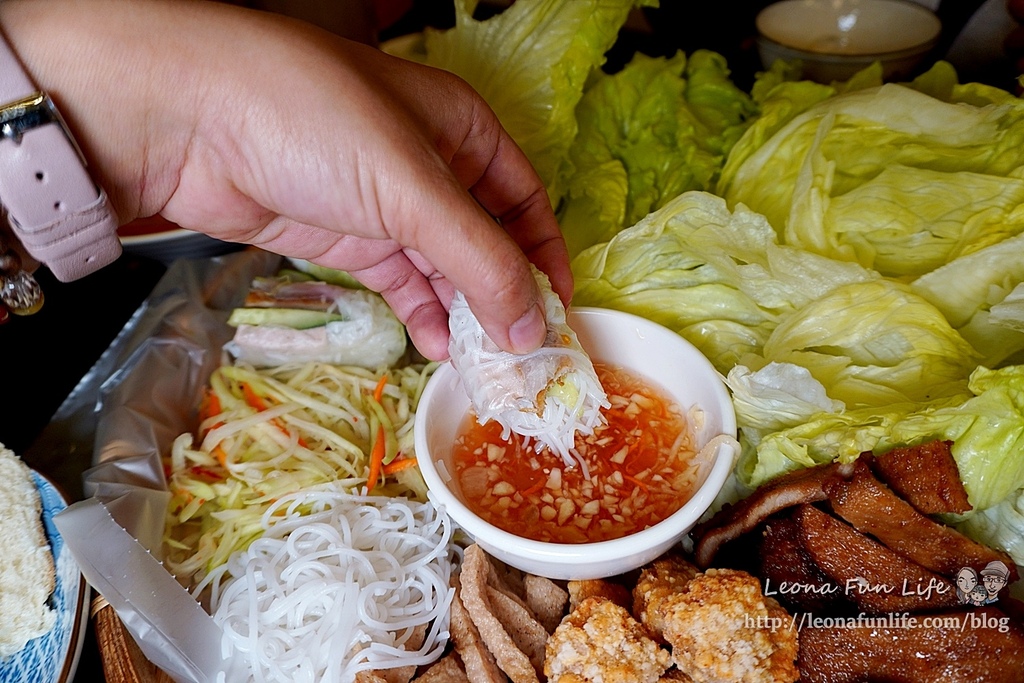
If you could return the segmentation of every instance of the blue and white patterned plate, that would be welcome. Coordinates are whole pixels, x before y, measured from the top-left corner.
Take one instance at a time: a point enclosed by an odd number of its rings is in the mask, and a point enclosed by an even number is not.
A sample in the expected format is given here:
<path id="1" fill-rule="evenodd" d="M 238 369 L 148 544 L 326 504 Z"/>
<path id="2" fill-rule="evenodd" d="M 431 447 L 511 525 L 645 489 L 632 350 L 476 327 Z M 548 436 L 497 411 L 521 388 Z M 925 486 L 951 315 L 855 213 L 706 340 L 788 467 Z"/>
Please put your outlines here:
<path id="1" fill-rule="evenodd" d="M 56 614 L 56 623 L 48 633 L 31 641 L 19 652 L 7 658 L 0 659 L 0 683 L 67 683 L 73 679 L 81 651 L 88 613 L 87 605 L 89 589 L 71 553 L 67 551 L 53 521 L 54 515 L 67 508 L 67 502 L 53 484 L 38 472 L 33 472 L 33 478 L 41 496 L 45 531 L 55 558 L 56 572 L 56 588 L 49 601 Z"/>

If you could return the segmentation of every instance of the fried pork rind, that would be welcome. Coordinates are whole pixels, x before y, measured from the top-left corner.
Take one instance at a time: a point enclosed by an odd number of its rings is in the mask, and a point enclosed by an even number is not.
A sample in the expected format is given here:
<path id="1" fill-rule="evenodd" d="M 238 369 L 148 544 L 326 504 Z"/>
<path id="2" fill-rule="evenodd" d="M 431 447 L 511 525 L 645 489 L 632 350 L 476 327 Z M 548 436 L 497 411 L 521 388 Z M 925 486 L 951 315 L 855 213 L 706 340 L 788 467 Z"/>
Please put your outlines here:
<path id="1" fill-rule="evenodd" d="M 666 600 L 684 590 L 689 583 L 701 573 L 696 566 L 677 555 L 666 555 L 651 563 L 642 570 L 636 586 L 633 590 L 633 614 L 649 629 L 656 639 L 664 641 L 665 617 L 662 611 Z"/>
<path id="2" fill-rule="evenodd" d="M 462 661 L 467 677 L 471 683 L 507 683 L 507 679 L 483 641 L 466 608 L 461 599 L 461 587 L 458 576 L 453 576 L 452 581 L 456 590 L 450 608 L 450 633 L 455 649 Z"/>
<path id="3" fill-rule="evenodd" d="M 529 574 L 523 578 L 523 585 L 526 603 L 538 620 L 549 634 L 553 632 L 560 622 L 564 614 L 569 597 L 567 591 L 549 579 L 535 575 Z"/>
<path id="4" fill-rule="evenodd" d="M 470 679 L 460 663 L 457 653 L 451 652 L 433 664 L 414 680 L 418 683 L 471 683 Z"/>
<path id="5" fill-rule="evenodd" d="M 415 676 L 417 669 L 415 664 L 387 669 L 363 671 L 356 672 L 355 683 L 409 683 Z M 405 646 L 407 650 L 414 651 L 422 645 L 427 632 L 427 625 L 418 623 L 413 629 Z"/>
<path id="6" fill-rule="evenodd" d="M 593 596 L 585 599 L 563 620 L 547 643 L 544 671 L 550 683 L 656 683 L 671 664 L 671 655 L 649 636 L 646 629 L 634 619 L 627 609 L 605 598 Z"/>
<path id="7" fill-rule="evenodd" d="M 798 647 L 797 631 L 792 618 L 774 599 L 764 596 L 757 578 L 745 572 L 727 569 L 710 569 L 688 582 L 682 591 L 659 599 L 660 604 L 648 603 L 648 612 L 653 607 L 663 621 L 663 635 L 672 648 L 672 655 L 678 669 L 691 677 L 695 683 L 791 683 L 800 677 L 796 662 Z"/>
<path id="8" fill-rule="evenodd" d="M 488 584 L 489 579 L 493 580 L 498 576 L 488 556 L 480 547 L 474 544 L 466 548 L 460 573 L 461 588 L 459 596 L 481 639 L 501 670 L 515 683 L 539 683 L 548 633 L 523 602 L 507 589 Z"/>

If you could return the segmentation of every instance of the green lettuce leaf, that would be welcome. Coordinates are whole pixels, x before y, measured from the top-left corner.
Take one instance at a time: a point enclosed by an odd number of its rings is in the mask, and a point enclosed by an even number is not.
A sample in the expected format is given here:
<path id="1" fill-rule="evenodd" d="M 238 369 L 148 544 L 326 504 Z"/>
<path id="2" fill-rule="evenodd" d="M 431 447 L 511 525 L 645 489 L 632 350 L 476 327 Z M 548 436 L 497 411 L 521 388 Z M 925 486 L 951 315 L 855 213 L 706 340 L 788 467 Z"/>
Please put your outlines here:
<path id="1" fill-rule="evenodd" d="M 716 189 L 733 206 L 740 202 L 765 215 L 787 243 L 838 259 L 856 262 L 892 277 L 915 276 L 1022 232 L 1024 222 L 1024 101 L 981 85 L 961 86 L 950 80 L 949 69 L 937 66 L 935 73 L 910 84 L 890 84 L 829 94 L 830 87 L 783 82 L 768 91 L 760 119 L 732 149 Z"/>
<path id="2" fill-rule="evenodd" d="M 650 319 L 678 332 L 702 351 L 723 374 L 751 353 L 757 355 L 782 318 L 842 284 L 874 279 L 878 276 L 852 263 L 840 263 L 805 251 L 777 245 L 774 231 L 761 215 L 739 207 L 730 213 L 723 199 L 706 192 L 694 191 L 684 193 L 603 244 L 592 246 L 571 261 L 576 284 L 573 303 L 628 311 Z"/>
<path id="3" fill-rule="evenodd" d="M 952 261 L 915 279 L 911 284 L 912 290 L 934 305 L 960 333 L 981 355 L 981 364 L 989 368 L 1012 362 L 1024 351 L 1024 312 L 1021 308 L 1020 291 L 1024 278 L 1024 235 L 1018 235 Z"/>
<path id="4" fill-rule="evenodd" d="M 969 389 L 975 395 L 959 406 L 942 408 L 929 412 L 917 412 L 900 421 L 889 436 L 885 446 L 921 442 L 935 437 L 954 441 L 952 450 L 971 503 L 977 509 L 983 510 L 997 504 L 1024 486 L 1024 366 L 1016 365 L 994 370 L 980 367 L 971 375 Z"/>
<path id="5" fill-rule="evenodd" d="M 429 29 L 424 33 L 425 63 L 457 74 L 474 87 L 494 110 L 502 124 L 535 166 L 555 204 L 561 195 L 559 171 L 577 131 L 575 108 L 593 71 L 604 64 L 606 52 L 614 43 L 631 10 L 636 6 L 657 4 L 654 0 L 518 0 L 499 14 L 483 20 L 473 18 L 478 0 L 455 0 L 456 26 L 443 31 Z"/>
<path id="6" fill-rule="evenodd" d="M 842 285 L 795 311 L 776 327 L 763 347 L 762 354 L 767 361 L 794 363 L 806 368 L 826 389 L 830 397 L 854 408 L 905 402 L 919 402 L 964 393 L 969 375 L 977 367 L 978 354 L 950 325 L 938 309 L 900 283 L 885 278 Z"/>
<path id="7" fill-rule="evenodd" d="M 698 51 L 688 58 L 682 51 L 670 58 L 656 58 L 638 54 L 619 72 L 594 79 L 576 109 L 580 130 L 569 151 L 572 173 L 558 218 L 572 257 L 585 248 L 607 240 L 683 192 L 691 190 L 706 190 L 713 185 L 727 152 L 739 137 L 757 111 L 751 99 L 731 82 L 724 58 L 714 52 Z"/>
<path id="8" fill-rule="evenodd" d="M 754 447 L 745 450 L 736 473 L 743 485 L 753 488 L 784 472 L 836 460 L 849 463 L 864 451 L 885 452 L 896 446 L 917 444 L 936 439 L 952 440 L 952 451 L 974 511 L 986 510 L 1007 499 L 1024 486 L 1024 366 L 1016 365 L 994 370 L 979 367 L 972 373 L 965 393 L 924 402 L 908 402 L 830 413 L 824 411 L 813 418 L 792 427 L 764 434 Z"/>
<path id="9" fill-rule="evenodd" d="M 976 541 L 994 547 L 1000 548 L 1007 552 L 1017 565 L 1024 566 L 1024 489 L 1020 489 L 998 504 L 970 516 L 964 521 L 957 525 L 960 531 Z"/>
<path id="10" fill-rule="evenodd" d="M 785 472 L 835 461 L 852 463 L 861 453 L 877 449 L 893 431 L 897 423 L 915 411 L 926 411 L 959 405 L 967 396 L 951 397 L 926 404 L 904 403 L 836 412 L 823 412 L 810 419 L 788 428 L 763 434 L 757 443 L 744 449 L 737 467 L 737 476 L 744 485 L 752 489 Z"/>

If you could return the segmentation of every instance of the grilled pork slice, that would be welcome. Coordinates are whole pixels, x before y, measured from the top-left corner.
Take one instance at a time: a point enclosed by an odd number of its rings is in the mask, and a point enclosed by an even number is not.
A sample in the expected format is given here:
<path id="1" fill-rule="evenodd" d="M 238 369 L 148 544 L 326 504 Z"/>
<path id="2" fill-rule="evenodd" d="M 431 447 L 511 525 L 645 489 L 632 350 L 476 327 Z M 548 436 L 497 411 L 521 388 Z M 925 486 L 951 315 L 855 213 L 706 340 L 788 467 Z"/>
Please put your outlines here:
<path id="1" fill-rule="evenodd" d="M 859 610 L 869 614 L 879 614 L 891 612 L 918 612 L 958 606 L 959 601 L 952 583 L 945 578 L 910 561 L 829 514 L 809 505 L 801 505 L 794 509 L 793 518 L 799 528 L 799 540 L 810 561 L 841 589 L 844 597 L 854 603 Z"/>
<path id="2" fill-rule="evenodd" d="M 836 462 L 786 473 L 762 485 L 747 497 L 734 504 L 726 505 L 710 519 L 696 526 L 691 532 L 696 563 L 701 569 L 709 567 L 723 545 L 753 530 L 770 516 L 790 506 L 826 500 L 825 483 L 850 476 L 853 470 L 853 464 L 844 464 Z"/>
<path id="3" fill-rule="evenodd" d="M 969 539 L 954 528 L 934 521 L 917 510 L 874 476 L 865 461 L 857 460 L 852 478 L 832 481 L 825 486 L 833 511 L 861 532 L 870 535 L 901 556 L 948 578 L 954 578 L 961 569 L 968 566 L 980 571 L 990 562 L 999 561 L 1011 569 L 1011 582 L 1017 580 L 1016 567 L 1009 556 Z"/>
<path id="4" fill-rule="evenodd" d="M 1019 683 L 1024 675 L 1024 631 L 998 609 L 986 607 L 973 610 L 958 610 L 927 617 L 900 616 L 878 617 L 878 623 L 842 624 L 821 628 L 804 626 L 801 631 L 798 662 L 802 683 L 858 683 L 870 681 L 885 681 L 889 683 L 919 683 L 984 681 L 988 683 Z"/>
<path id="5" fill-rule="evenodd" d="M 764 523 L 758 554 L 760 564 L 757 573 L 765 582 L 765 589 L 783 605 L 794 612 L 825 613 L 846 612 L 851 603 L 845 597 L 843 587 L 839 586 L 813 562 L 803 545 L 800 526 L 791 515 L 771 519 Z"/>
<path id="6" fill-rule="evenodd" d="M 895 448 L 884 454 L 867 458 L 878 477 L 923 514 L 963 513 L 972 509 L 957 466 L 951 452 L 952 442 L 938 440 L 915 446 Z"/>

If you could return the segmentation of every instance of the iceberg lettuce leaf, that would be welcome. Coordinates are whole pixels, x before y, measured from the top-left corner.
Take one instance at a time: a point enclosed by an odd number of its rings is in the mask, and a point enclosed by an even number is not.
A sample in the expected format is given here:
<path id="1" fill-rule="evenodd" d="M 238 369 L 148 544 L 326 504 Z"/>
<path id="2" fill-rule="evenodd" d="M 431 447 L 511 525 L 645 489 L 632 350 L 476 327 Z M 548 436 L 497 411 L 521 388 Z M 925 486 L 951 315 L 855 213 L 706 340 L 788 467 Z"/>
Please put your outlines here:
<path id="1" fill-rule="evenodd" d="M 559 168 L 577 131 L 575 108 L 593 71 L 604 64 L 606 52 L 614 43 L 631 10 L 637 6 L 656 4 L 654 0 L 519 0 L 497 15 L 481 20 L 474 18 L 477 0 L 455 0 L 456 25 L 444 31 L 428 29 L 425 33 L 425 63 L 457 74 L 475 88 L 496 113 L 502 124 L 534 165 L 555 202 L 561 194 L 558 178 Z"/>
<path id="2" fill-rule="evenodd" d="M 571 256 L 590 246 L 607 240 L 683 192 L 711 188 L 729 149 L 739 137 L 757 111 L 751 99 L 731 82 L 725 60 L 715 52 L 697 51 L 688 58 L 682 51 L 669 58 L 658 58 L 637 54 L 620 72 L 593 78 L 576 110 L 580 130 L 569 151 L 572 173 L 558 216 Z M 626 181 L 624 194 L 621 179 Z"/>
<path id="3" fill-rule="evenodd" d="M 835 461 L 851 462 L 864 452 L 874 450 L 884 443 L 899 422 L 915 411 L 926 411 L 959 405 L 969 394 L 935 401 L 929 404 L 904 403 L 836 412 L 821 412 L 813 418 L 789 428 L 764 434 L 752 449 L 745 449 L 736 473 L 745 486 L 754 488 L 783 473 L 801 468 Z"/>
<path id="4" fill-rule="evenodd" d="M 1024 486 L 1024 366 L 1016 365 L 994 370 L 980 367 L 971 375 L 969 388 L 973 396 L 958 406 L 942 408 L 929 412 L 915 412 L 899 422 L 888 436 L 889 445 L 921 442 L 934 437 L 953 440 L 952 451 L 973 508 L 983 510 L 997 504 Z"/>
<path id="5" fill-rule="evenodd" d="M 923 401 L 964 393 L 968 378 L 977 365 L 978 354 L 951 326 L 939 310 L 898 282 L 886 278 L 843 285 L 796 310 L 776 327 L 761 351 L 767 361 L 794 363 L 806 368 L 826 389 L 829 396 L 854 408 Z"/>
<path id="6" fill-rule="evenodd" d="M 960 531 L 976 541 L 994 547 L 1000 548 L 1007 552 L 1018 566 L 1024 566 L 1024 489 L 1020 489 L 998 504 L 969 516 L 966 520 L 957 525 Z"/>
<path id="7" fill-rule="evenodd" d="M 852 263 L 840 263 L 805 251 L 777 245 L 775 233 L 762 216 L 741 207 L 730 213 L 723 199 L 706 192 L 685 192 L 607 242 L 586 249 L 571 262 L 576 281 L 574 303 L 624 310 L 646 317 L 680 333 L 707 355 L 723 374 L 748 355 L 758 353 L 782 318 L 842 284 L 874 279 L 878 276 Z"/>
<path id="8" fill-rule="evenodd" d="M 1021 305 L 1021 291 L 1024 281 L 1024 235 L 1018 235 L 970 254 L 960 257 L 913 280 L 911 284 L 912 290 L 934 305 L 961 334 L 982 356 L 980 364 L 995 368 L 1024 352 L 1024 312 Z"/>
<path id="9" fill-rule="evenodd" d="M 787 243 L 841 260 L 853 261 L 893 277 L 918 275 L 1024 231 L 1024 101 L 986 88 L 953 85 L 936 76 L 910 84 L 889 84 L 829 95 L 829 88 L 783 82 L 770 90 L 762 107 L 764 120 L 759 120 L 732 149 L 716 189 L 733 206 L 740 202 L 765 215 Z M 782 97 L 789 91 L 802 93 L 803 99 Z M 947 102 L 928 93 L 944 94 L 952 99 Z"/>
<path id="10" fill-rule="evenodd" d="M 830 413 L 825 411 L 799 425 L 765 434 L 753 448 L 746 450 L 736 472 L 744 486 L 755 487 L 784 472 L 814 464 L 835 461 L 850 462 L 864 451 L 885 452 L 896 446 L 917 444 L 936 439 L 953 441 L 952 452 L 975 513 L 998 505 L 1024 487 L 1024 366 L 1009 366 L 995 371 L 980 367 L 972 373 L 965 392 L 926 402 L 908 402 Z"/>

